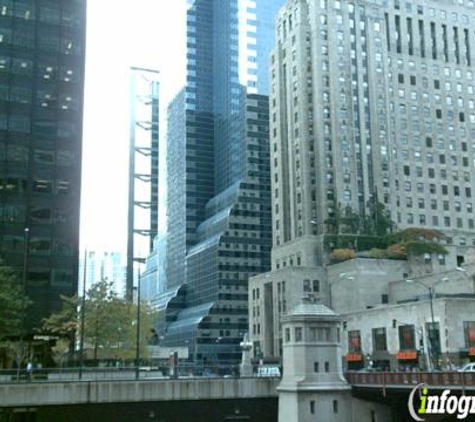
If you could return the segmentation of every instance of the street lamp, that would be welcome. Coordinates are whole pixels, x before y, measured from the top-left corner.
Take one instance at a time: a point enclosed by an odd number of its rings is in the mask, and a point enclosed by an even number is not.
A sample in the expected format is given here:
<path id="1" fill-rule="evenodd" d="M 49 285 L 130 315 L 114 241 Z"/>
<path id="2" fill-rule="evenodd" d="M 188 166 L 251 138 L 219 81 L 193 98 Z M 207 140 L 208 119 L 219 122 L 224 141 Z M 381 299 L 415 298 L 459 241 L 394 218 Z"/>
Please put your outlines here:
<path id="1" fill-rule="evenodd" d="M 80 325 L 80 352 L 79 375 L 79 379 L 82 379 L 84 360 L 84 355 L 85 319 L 86 294 L 87 267 L 87 248 L 86 246 L 84 255 L 83 282 L 81 306 L 81 311 L 80 318 L 81 316 Z"/>
<path id="2" fill-rule="evenodd" d="M 137 318 L 136 331 L 136 358 L 135 356 L 136 364 L 136 379 L 139 379 L 139 372 L 140 350 L 140 310 L 141 292 L 140 294 L 141 286 L 141 279 L 140 268 L 139 266 L 138 273 L 137 296 L 137 313 L 136 320 Z"/>
<path id="3" fill-rule="evenodd" d="M 219 375 L 219 347 L 220 343 L 223 339 L 223 337 L 219 336 L 219 337 L 215 339 L 216 349 L 216 370 L 217 374 L 215 375 Z"/>
<path id="4" fill-rule="evenodd" d="M 429 337 L 431 350 L 430 356 L 432 365 L 431 365 L 434 369 L 438 363 L 438 348 L 436 351 L 434 337 L 435 325 L 435 321 L 433 305 L 433 301 L 435 294 L 435 287 L 441 283 L 450 280 L 446 277 L 445 277 L 439 280 L 431 286 L 428 285 L 420 281 L 411 279 L 407 279 L 406 282 L 410 284 L 415 283 L 420 285 L 427 289 L 429 293 L 430 306 L 431 318 L 431 328 Z M 435 359 L 435 365 L 433 364 Z"/>
<path id="5" fill-rule="evenodd" d="M 24 344 L 25 328 L 26 295 L 27 273 L 28 260 L 29 250 L 29 238 L 30 230 L 27 226 L 24 229 L 24 246 L 23 263 L 22 286 L 21 311 L 21 319 L 20 346 L 17 352 L 17 382 L 20 378 L 20 367 L 23 360 L 25 356 L 25 348 Z"/>

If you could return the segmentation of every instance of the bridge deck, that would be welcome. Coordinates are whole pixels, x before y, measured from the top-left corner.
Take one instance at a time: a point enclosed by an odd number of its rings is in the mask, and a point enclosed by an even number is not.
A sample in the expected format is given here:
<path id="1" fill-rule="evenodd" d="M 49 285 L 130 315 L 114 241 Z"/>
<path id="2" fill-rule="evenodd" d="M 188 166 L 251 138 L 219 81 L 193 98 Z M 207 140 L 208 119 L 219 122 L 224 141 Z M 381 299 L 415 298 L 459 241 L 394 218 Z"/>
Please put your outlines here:
<path id="1" fill-rule="evenodd" d="M 180 380 L 163 379 L 157 380 L 112 381 L 40 382 L 22 382 L 15 384 L 0 384 L 0 408 L 11 407 L 45 406 L 73 404 L 135 402 L 147 402 L 179 400 L 239 399 L 248 398 L 258 398 L 277 397 L 276 387 L 280 380 L 272 378 L 234 378 L 230 379 L 216 378 L 208 379 L 197 378 Z"/>

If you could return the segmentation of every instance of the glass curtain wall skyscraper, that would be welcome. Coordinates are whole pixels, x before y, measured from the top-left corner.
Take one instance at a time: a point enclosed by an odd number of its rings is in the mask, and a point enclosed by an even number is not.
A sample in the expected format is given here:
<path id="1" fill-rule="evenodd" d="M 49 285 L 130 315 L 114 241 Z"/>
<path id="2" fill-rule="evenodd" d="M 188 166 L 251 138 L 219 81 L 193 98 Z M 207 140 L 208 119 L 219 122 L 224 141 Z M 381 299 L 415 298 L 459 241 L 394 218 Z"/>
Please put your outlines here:
<path id="1" fill-rule="evenodd" d="M 231 0 L 227 1 L 198 0 L 189 2 L 187 13 L 187 85 L 170 104 L 168 114 L 167 159 L 168 192 L 167 203 L 167 274 L 161 309 L 172 309 L 166 327 L 162 327 L 168 345 L 188 344 L 195 359 L 202 361 L 239 359 L 239 341 L 247 330 L 247 280 L 249 276 L 269 269 L 271 236 L 268 131 L 268 99 L 264 94 L 268 93 L 268 57 L 274 42 L 274 21 L 278 8 L 285 2 L 269 1 Z M 179 301 L 181 310 L 177 313 L 175 301 Z M 186 300 L 182 297 L 185 286 Z"/>
<path id="2" fill-rule="evenodd" d="M 77 291 L 81 155 L 85 44 L 86 0 L 0 0 L 0 252 L 5 264 L 15 267 L 25 279 L 25 290 L 32 302 L 26 323 L 30 328 L 61 305 L 60 294 L 71 295 Z"/>

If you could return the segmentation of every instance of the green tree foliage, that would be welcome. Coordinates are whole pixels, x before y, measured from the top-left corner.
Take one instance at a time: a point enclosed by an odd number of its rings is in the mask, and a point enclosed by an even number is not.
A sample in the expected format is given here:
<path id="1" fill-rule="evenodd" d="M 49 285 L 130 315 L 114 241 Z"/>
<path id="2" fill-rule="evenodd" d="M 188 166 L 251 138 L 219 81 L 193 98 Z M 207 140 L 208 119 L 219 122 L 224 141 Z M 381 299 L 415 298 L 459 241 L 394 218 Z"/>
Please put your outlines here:
<path id="1" fill-rule="evenodd" d="M 22 334 L 23 320 L 24 314 L 30 303 L 29 299 L 23 294 L 21 277 L 10 267 L 4 265 L 0 259 L 0 340 L 7 338 L 18 337 Z"/>
<path id="2" fill-rule="evenodd" d="M 402 231 L 392 234 L 389 238 L 390 243 L 400 245 L 405 249 L 408 255 L 420 256 L 426 253 L 435 254 L 447 254 L 448 252 L 444 246 L 438 241 L 446 238 L 440 231 L 422 228 L 409 228 Z"/>
<path id="3" fill-rule="evenodd" d="M 444 238 L 443 234 L 435 230 L 420 228 L 411 228 L 398 232 L 394 232 L 395 225 L 389 217 L 383 204 L 376 202 L 369 205 L 370 215 L 362 215 L 355 212 L 349 207 L 343 208 L 339 204 L 332 216 L 325 221 L 328 233 L 325 237 L 325 247 L 330 252 L 336 250 L 352 250 L 364 253 L 360 256 L 372 258 L 405 259 L 409 256 L 419 256 L 426 253 L 435 254 L 446 254 L 448 250 L 438 241 Z M 332 260 L 337 261 L 342 259 L 337 259 L 332 256 Z"/>
<path id="4" fill-rule="evenodd" d="M 84 311 L 84 348 L 87 352 L 87 357 L 95 360 L 108 359 L 116 359 L 129 360 L 135 358 L 136 344 L 137 314 L 137 305 L 118 297 L 112 288 L 112 284 L 104 280 L 93 285 L 88 291 L 86 295 Z M 68 338 L 72 342 L 76 333 L 76 339 L 80 337 L 82 309 L 83 303 L 82 298 L 72 297 L 73 298 L 63 297 L 63 306 L 61 310 L 44 320 L 43 331 L 59 334 L 63 339 Z M 150 307 L 146 303 L 141 303 L 140 310 L 140 357 L 146 357 L 147 351 L 146 347 L 151 338 L 153 325 L 154 315 Z M 64 353 L 65 348 L 63 340 L 56 354 Z"/>
<path id="5" fill-rule="evenodd" d="M 394 228 L 394 224 L 387 213 L 383 204 L 377 202 L 369 207 L 371 214 L 361 214 L 356 212 L 349 206 L 343 208 L 339 203 L 332 216 L 324 220 L 327 227 L 327 233 L 338 235 L 345 234 L 376 236 L 380 237 L 392 232 Z"/>

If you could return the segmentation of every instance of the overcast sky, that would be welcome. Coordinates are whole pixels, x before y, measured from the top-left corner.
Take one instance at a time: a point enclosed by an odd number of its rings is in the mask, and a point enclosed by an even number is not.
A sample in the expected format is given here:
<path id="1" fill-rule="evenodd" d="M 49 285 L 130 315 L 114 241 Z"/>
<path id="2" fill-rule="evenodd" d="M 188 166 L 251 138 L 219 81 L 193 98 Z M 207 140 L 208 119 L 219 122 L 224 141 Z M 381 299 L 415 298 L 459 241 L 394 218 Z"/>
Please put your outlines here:
<path id="1" fill-rule="evenodd" d="M 129 66 L 145 67 L 161 70 L 161 105 L 165 104 L 184 84 L 185 10 L 187 0 L 95 0 L 88 3 L 88 32 L 86 62 L 85 110 L 84 121 L 81 232 L 81 248 L 125 251 L 127 212 L 129 118 Z"/>

